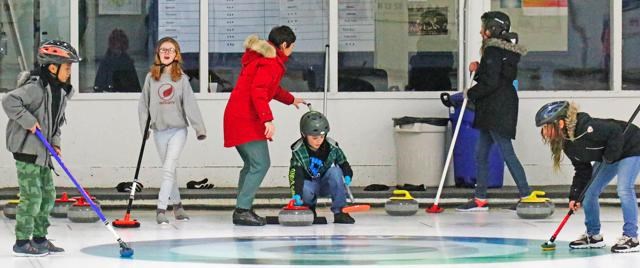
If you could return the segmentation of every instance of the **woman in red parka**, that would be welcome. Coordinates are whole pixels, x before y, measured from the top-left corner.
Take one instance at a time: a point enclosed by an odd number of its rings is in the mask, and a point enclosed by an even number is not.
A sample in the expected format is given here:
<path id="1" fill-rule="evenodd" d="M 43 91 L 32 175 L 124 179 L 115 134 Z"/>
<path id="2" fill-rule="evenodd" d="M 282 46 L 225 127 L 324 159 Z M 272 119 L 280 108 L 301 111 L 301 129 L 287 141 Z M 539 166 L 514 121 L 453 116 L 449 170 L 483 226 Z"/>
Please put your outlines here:
<path id="1" fill-rule="evenodd" d="M 271 30 L 268 41 L 259 39 L 255 34 L 250 36 L 244 41 L 245 52 L 242 58 L 242 68 L 236 86 L 232 92 L 224 113 L 224 147 L 236 147 L 244 163 L 238 183 L 237 202 L 233 215 L 233 223 L 237 225 L 261 226 L 266 224 L 266 220 L 256 215 L 252 208 L 252 204 L 257 191 L 270 166 L 270 161 L 267 140 L 271 140 L 275 133 L 274 118 L 268 103 L 273 99 L 288 105 L 293 104 L 297 108 L 304 100 L 296 98 L 280 86 L 280 82 L 286 71 L 285 64 L 293 51 L 296 37 L 292 29 L 287 26 L 278 26 Z"/>

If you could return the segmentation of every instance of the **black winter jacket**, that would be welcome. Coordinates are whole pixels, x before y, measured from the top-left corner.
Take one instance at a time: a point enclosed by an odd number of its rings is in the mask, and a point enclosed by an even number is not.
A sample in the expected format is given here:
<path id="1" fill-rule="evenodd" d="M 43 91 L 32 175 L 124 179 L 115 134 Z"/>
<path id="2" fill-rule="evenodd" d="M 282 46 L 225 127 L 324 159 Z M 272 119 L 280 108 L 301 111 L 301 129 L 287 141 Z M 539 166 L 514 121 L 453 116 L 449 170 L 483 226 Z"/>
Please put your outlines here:
<path id="1" fill-rule="evenodd" d="M 492 38 L 485 41 L 483 53 L 479 67 L 474 78 L 477 84 L 469 89 L 467 94 L 469 99 L 475 104 L 475 115 L 474 128 L 483 130 L 496 132 L 503 136 L 515 140 L 518 111 L 518 98 L 516 90 L 513 86 L 513 82 L 516 78 L 518 70 L 517 66 L 521 56 L 526 54 L 526 49 L 520 45 L 511 43 L 507 41 Z"/>
<path id="2" fill-rule="evenodd" d="M 625 158 L 633 156 L 640 156 L 640 132 L 637 126 L 631 124 L 626 132 L 622 135 L 627 122 L 611 119 L 604 119 L 592 118 L 586 113 L 578 113 L 575 134 L 576 138 L 574 141 L 566 140 L 564 143 L 564 153 L 571 161 L 574 167 L 575 171 L 569 197 L 570 200 L 578 200 L 581 193 L 592 176 L 593 169 L 592 169 L 591 161 L 613 163 Z"/>

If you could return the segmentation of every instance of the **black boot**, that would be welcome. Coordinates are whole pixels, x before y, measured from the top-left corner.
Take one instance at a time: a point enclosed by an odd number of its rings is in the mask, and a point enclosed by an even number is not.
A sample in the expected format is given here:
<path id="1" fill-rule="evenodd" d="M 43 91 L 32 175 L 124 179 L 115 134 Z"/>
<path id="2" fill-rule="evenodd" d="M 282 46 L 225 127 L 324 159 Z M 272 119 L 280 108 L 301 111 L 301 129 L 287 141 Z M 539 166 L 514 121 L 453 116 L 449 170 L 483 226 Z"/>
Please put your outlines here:
<path id="1" fill-rule="evenodd" d="M 250 226 L 262 226 L 266 224 L 266 220 L 256 214 L 251 210 L 237 208 L 234 210 L 233 217 L 233 224 L 237 225 Z"/>
<path id="2" fill-rule="evenodd" d="M 355 222 L 355 220 L 347 213 L 343 213 L 342 212 L 334 214 L 334 223 L 341 224 L 354 224 Z"/>

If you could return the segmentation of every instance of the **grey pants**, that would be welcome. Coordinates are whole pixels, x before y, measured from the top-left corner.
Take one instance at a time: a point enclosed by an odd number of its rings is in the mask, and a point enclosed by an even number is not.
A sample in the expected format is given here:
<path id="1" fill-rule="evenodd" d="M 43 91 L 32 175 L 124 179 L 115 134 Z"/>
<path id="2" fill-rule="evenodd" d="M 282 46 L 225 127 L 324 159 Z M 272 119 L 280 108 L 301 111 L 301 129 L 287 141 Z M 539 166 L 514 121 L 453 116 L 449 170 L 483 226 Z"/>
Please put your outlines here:
<path id="1" fill-rule="evenodd" d="M 270 166 L 270 160 L 268 147 L 266 139 L 261 141 L 255 141 L 236 146 L 236 148 L 240 155 L 244 163 L 244 165 L 240 172 L 238 185 L 237 200 L 236 208 L 251 209 L 255 195 L 267 172 Z"/>

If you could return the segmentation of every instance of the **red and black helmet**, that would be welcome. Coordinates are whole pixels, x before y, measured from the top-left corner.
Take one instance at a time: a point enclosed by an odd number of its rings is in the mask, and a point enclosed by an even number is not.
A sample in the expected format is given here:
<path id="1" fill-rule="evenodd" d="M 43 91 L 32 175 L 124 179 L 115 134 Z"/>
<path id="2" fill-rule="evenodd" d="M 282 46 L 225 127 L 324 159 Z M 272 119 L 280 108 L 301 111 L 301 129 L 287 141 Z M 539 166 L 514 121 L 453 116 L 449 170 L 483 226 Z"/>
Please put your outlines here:
<path id="1" fill-rule="evenodd" d="M 81 60 L 75 48 L 68 43 L 64 41 L 54 40 L 44 42 L 39 48 L 37 57 L 38 59 L 38 63 L 42 65 L 51 64 L 75 63 Z"/>

